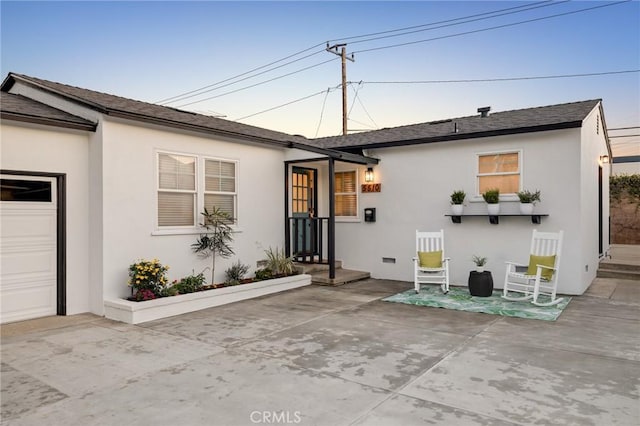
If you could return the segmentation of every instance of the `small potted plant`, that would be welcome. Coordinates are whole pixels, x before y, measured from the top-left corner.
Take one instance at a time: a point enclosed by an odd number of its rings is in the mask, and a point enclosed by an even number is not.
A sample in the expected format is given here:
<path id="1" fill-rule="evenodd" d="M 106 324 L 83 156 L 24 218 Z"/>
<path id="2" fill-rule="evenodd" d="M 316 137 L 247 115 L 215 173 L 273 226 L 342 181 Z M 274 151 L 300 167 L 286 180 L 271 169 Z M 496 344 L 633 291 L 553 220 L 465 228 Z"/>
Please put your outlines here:
<path id="1" fill-rule="evenodd" d="M 500 207 L 499 204 L 499 198 L 500 192 L 498 188 L 494 188 L 496 189 L 491 189 L 487 190 L 484 194 L 482 194 L 484 200 L 487 204 L 488 211 L 489 215 L 493 215 L 494 216 L 499 214 Z"/>
<path id="2" fill-rule="evenodd" d="M 451 199 L 450 203 L 452 207 L 452 214 L 456 216 L 462 215 L 463 211 L 463 205 L 466 194 L 463 190 L 456 190 L 450 195 Z"/>
<path id="3" fill-rule="evenodd" d="M 528 215 L 532 214 L 535 203 L 541 200 L 540 190 L 536 190 L 535 192 L 524 190 L 517 193 L 520 201 L 520 210 L 522 214 Z"/>
<path id="4" fill-rule="evenodd" d="M 472 261 L 475 263 L 476 267 L 476 272 L 480 273 L 484 272 L 484 266 L 486 265 L 488 258 L 475 255 L 472 257 Z"/>

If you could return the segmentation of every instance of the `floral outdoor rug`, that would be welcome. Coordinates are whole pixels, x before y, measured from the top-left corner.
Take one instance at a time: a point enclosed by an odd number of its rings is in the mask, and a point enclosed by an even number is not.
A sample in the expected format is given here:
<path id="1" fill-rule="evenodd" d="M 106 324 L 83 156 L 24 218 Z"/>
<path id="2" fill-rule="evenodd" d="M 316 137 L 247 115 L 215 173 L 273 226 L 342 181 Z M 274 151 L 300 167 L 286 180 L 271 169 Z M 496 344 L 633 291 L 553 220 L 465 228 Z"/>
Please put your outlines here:
<path id="1" fill-rule="evenodd" d="M 501 298 L 502 290 L 494 290 L 491 297 L 483 297 L 471 296 L 466 287 L 451 287 L 449 294 L 443 294 L 439 286 L 423 285 L 418 295 L 413 289 L 382 299 L 383 301 L 449 309 L 531 319 L 554 321 L 558 318 L 571 299 L 565 296 L 562 301 L 555 305 L 545 307 L 533 305 L 530 301 L 508 301 Z"/>

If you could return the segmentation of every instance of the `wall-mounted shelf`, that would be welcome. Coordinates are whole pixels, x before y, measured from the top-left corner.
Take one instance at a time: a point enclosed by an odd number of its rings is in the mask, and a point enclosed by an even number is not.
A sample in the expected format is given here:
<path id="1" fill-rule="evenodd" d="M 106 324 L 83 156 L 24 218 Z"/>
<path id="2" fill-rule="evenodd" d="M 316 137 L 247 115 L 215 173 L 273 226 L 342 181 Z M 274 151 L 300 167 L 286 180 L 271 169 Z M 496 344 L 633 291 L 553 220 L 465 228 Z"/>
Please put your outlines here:
<path id="1" fill-rule="evenodd" d="M 532 223 L 537 224 L 541 224 L 541 218 L 550 216 L 547 214 L 501 214 L 497 215 L 481 214 L 467 214 L 459 215 L 445 214 L 445 216 L 450 217 L 453 223 L 462 223 L 462 217 L 488 217 L 491 224 L 499 224 L 499 217 L 530 217 Z"/>

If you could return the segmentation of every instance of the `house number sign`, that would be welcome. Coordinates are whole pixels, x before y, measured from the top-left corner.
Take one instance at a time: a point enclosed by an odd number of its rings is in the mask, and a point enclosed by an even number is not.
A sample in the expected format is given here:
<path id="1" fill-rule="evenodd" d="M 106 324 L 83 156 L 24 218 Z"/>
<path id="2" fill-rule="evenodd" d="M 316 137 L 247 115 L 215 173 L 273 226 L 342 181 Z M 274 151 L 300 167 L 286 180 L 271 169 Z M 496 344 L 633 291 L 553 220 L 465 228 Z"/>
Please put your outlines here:
<path id="1" fill-rule="evenodd" d="M 379 183 L 368 183 L 366 184 L 362 184 L 361 187 L 361 191 L 362 193 L 366 193 L 381 192 L 381 184 Z"/>

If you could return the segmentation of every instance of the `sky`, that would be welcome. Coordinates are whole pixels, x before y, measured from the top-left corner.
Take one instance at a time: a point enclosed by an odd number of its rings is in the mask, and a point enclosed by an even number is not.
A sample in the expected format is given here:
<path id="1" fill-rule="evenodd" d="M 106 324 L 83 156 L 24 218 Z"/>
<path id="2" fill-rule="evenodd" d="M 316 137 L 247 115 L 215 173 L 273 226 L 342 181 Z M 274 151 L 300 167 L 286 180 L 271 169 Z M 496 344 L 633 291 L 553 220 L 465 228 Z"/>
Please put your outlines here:
<path id="1" fill-rule="evenodd" d="M 325 49 L 327 44 L 342 44 L 355 61 L 346 61 L 348 129 L 353 132 L 473 115 L 479 107 L 490 106 L 492 112 L 602 98 L 608 129 L 640 126 L 640 1 L 534 1 L 517 2 L 507 1 L 312 2 L 302 1 L 219 2 L 215 1 L 183 2 L 60 2 L 0 1 L 2 78 L 13 72 L 129 98 L 222 117 L 231 120 L 311 138 L 342 134 L 341 58 Z M 640 128 L 609 131 L 615 155 L 640 155 L 640 137 L 614 137 L 640 134 Z M 172 98 L 205 87 L 198 96 Z"/>

